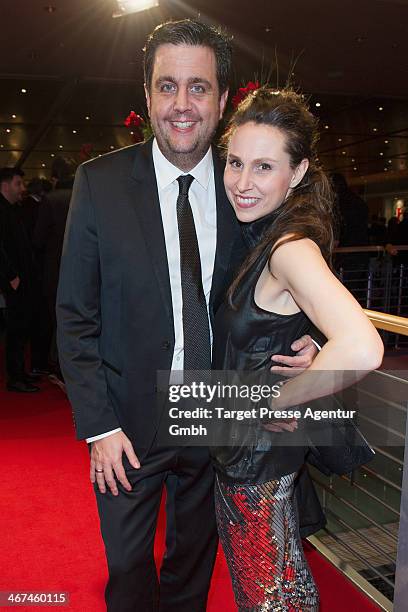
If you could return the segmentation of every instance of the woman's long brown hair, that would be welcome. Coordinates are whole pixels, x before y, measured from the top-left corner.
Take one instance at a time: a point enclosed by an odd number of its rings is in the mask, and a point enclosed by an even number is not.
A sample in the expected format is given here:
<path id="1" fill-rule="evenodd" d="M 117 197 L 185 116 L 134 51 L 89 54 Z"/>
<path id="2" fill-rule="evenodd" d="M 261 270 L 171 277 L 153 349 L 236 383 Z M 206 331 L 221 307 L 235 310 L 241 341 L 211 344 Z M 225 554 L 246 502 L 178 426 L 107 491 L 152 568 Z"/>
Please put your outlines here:
<path id="1" fill-rule="evenodd" d="M 227 149 L 231 136 L 238 127 L 250 122 L 275 127 L 284 134 L 291 167 L 296 168 L 303 159 L 309 159 L 309 167 L 303 178 L 277 210 L 273 222 L 258 245 L 251 251 L 242 265 L 228 291 L 229 304 L 233 305 L 233 296 L 243 278 L 261 254 L 269 247 L 271 257 L 275 250 L 285 243 L 308 237 L 318 245 L 325 260 L 331 265 L 331 257 L 333 246 L 333 193 L 329 180 L 324 172 L 318 165 L 316 159 L 316 146 L 319 137 L 316 118 L 310 112 L 302 96 L 291 90 L 276 91 L 264 87 L 257 90 L 246 97 L 240 104 L 229 121 L 226 132 L 221 140 L 222 148 Z M 283 236 L 287 236 L 284 240 L 280 240 Z M 270 270 L 270 257 L 268 265 Z"/>

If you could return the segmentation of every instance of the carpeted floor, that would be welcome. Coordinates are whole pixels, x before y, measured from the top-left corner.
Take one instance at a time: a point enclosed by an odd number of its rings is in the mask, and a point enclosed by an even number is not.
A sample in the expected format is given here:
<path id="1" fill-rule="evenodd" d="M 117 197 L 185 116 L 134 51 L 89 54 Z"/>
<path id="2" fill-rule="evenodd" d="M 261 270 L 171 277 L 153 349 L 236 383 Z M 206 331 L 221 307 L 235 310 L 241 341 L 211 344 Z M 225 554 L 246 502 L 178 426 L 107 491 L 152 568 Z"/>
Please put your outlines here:
<path id="1" fill-rule="evenodd" d="M 0 550 L 0 591 L 46 591 L 69 592 L 70 604 L 64 608 L 80 612 L 102 612 L 105 608 L 103 598 L 106 569 L 103 547 L 99 534 L 98 519 L 93 493 L 88 481 L 88 456 L 85 444 L 75 442 L 70 407 L 63 393 L 48 382 L 43 382 L 41 393 L 28 396 L 4 392 L 1 382 L 0 397 L 0 437 L 2 464 L 0 507 L 1 527 Z M 361 612 L 378 610 L 314 550 L 310 548 L 308 558 L 321 593 L 322 612 Z M 209 599 L 208 612 L 232 612 L 236 610 L 223 554 L 219 552 Z M 156 539 L 156 554 L 158 560 L 162 554 L 165 518 L 162 513 Z M 28 610 L 32 607 L 22 606 L 18 609 Z"/>

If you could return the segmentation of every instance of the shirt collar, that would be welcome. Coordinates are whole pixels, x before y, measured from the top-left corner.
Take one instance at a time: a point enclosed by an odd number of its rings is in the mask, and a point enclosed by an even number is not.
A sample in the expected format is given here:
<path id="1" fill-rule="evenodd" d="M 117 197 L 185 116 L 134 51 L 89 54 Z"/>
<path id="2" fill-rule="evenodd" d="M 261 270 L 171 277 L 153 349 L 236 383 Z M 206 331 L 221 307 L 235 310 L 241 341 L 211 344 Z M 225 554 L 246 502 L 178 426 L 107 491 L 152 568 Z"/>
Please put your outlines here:
<path id="1" fill-rule="evenodd" d="M 163 190 L 176 180 L 182 174 L 191 174 L 197 182 L 206 190 L 208 189 L 210 178 L 213 168 L 213 163 L 211 147 L 208 150 L 206 154 L 194 168 L 187 173 L 183 173 L 180 169 L 176 167 L 164 156 L 159 147 L 156 139 L 153 140 L 152 153 L 157 182 L 159 190 Z"/>

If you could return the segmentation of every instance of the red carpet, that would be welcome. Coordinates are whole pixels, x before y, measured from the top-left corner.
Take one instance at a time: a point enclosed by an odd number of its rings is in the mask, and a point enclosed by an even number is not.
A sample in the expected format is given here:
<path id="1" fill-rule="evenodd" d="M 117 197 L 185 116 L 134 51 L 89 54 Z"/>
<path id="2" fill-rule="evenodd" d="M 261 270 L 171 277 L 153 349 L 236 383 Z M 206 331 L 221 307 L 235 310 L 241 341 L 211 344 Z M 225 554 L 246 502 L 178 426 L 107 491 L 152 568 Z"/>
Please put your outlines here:
<path id="1" fill-rule="evenodd" d="M 99 534 L 98 519 L 92 488 L 88 483 L 88 456 L 85 444 L 75 442 L 71 414 L 67 400 L 60 390 L 47 382 L 42 384 L 42 393 L 27 396 L 0 391 L 0 425 L 2 468 L 0 507 L 1 524 L 0 567 L 0 591 L 21 590 L 70 592 L 70 604 L 64 608 L 80 612 L 101 612 L 105 609 L 103 597 L 106 569 L 103 547 Z M 378 610 L 314 550 L 310 549 L 308 557 L 321 593 L 322 612 L 361 612 Z M 209 600 L 208 612 L 231 612 L 236 611 L 225 561 L 221 552 L 219 552 Z M 157 536 L 156 552 L 158 559 L 163 552 L 164 518 L 162 514 Z M 29 610 L 33 607 L 22 606 L 16 609 Z"/>

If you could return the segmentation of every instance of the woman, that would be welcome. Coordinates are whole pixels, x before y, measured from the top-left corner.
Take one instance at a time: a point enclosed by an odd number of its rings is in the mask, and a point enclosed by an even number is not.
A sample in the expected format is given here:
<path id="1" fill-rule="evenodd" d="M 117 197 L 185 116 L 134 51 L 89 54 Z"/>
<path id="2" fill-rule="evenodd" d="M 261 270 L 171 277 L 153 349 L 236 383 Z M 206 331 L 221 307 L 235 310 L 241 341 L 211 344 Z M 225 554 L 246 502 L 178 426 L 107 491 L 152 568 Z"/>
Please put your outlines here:
<path id="1" fill-rule="evenodd" d="M 331 221 L 332 193 L 326 176 L 316 164 L 317 123 L 301 97 L 292 91 L 278 92 L 262 88 L 247 96 L 232 116 L 223 140 L 227 148 L 227 160 L 224 178 L 226 192 L 240 222 L 250 250 L 229 291 L 228 299 L 217 314 L 215 329 L 214 358 L 217 370 L 269 371 L 270 355 L 289 354 L 292 341 L 310 330 L 313 323 L 328 340 L 307 372 L 285 383 L 278 398 L 272 402 L 273 410 L 295 406 L 338 390 L 381 364 L 383 349 L 379 336 L 356 301 L 334 276 L 329 267 L 333 238 Z M 291 444 L 290 437 L 298 435 L 298 421 L 291 419 L 261 426 L 269 440 L 261 436 L 251 443 L 212 449 L 216 471 L 216 503 L 218 528 L 232 578 L 238 610 L 269 610 L 318 611 L 318 593 L 303 553 L 293 501 L 294 481 L 305 460 L 306 447 L 300 443 Z M 324 376 L 324 371 L 335 369 L 350 373 L 333 386 L 333 376 Z M 320 378 L 318 385 L 311 379 L 311 372 Z"/>

